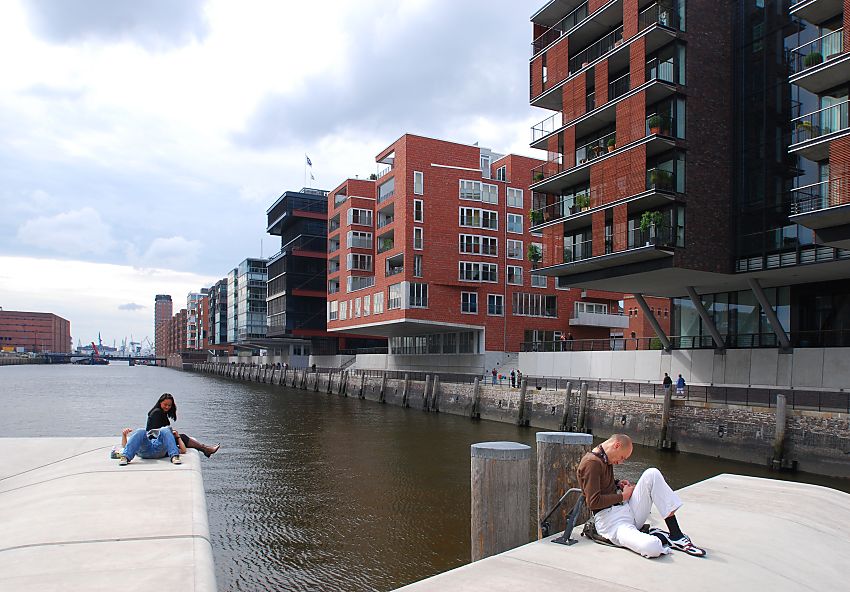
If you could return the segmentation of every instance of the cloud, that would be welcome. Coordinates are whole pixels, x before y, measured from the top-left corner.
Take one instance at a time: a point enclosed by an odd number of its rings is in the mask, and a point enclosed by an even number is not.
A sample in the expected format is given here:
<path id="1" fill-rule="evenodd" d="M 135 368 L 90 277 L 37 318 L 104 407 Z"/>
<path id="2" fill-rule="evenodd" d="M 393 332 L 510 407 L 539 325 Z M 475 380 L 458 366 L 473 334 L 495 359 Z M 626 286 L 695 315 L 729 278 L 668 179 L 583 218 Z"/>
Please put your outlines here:
<path id="1" fill-rule="evenodd" d="M 68 44 L 80 41 L 92 41 L 113 42 L 130 41 L 150 49 L 164 49 L 203 39 L 208 33 L 209 26 L 204 13 L 206 0 L 146 0 L 142 2 L 133 0 L 26 0 L 23 4 L 31 27 L 36 34 L 51 43 Z"/>
<path id="2" fill-rule="evenodd" d="M 112 249 L 117 245 L 111 235 L 111 229 L 102 219 L 98 211 L 91 207 L 85 207 L 81 209 L 70 211 L 47 217 L 37 217 L 29 220 L 22 224 L 17 233 L 18 241 L 45 250 L 73 256 L 88 254 L 95 254 Z"/>
<path id="3" fill-rule="evenodd" d="M 268 95 L 261 100 L 244 128 L 232 136 L 235 143 L 258 149 L 265 149 L 297 143 L 311 143 L 339 134 L 380 135 L 388 143 L 407 131 L 472 142 L 480 138 L 457 138 L 458 134 L 471 133 L 484 120 L 493 120 L 503 126 L 527 114 L 527 33 L 524 37 L 520 28 L 505 30 L 506 11 L 517 11 L 516 18 L 528 19 L 524 7 L 502 6 L 497 10 L 483 10 L 479 3 L 437 0 L 427 3 L 384 4 L 381 17 L 353 12 L 337 65 L 316 72 L 291 92 Z"/>
<path id="4" fill-rule="evenodd" d="M 144 254 L 138 256 L 131 250 L 128 257 L 135 267 L 165 269 L 192 269 L 197 261 L 202 250 L 203 242 L 196 240 L 190 240 L 180 236 L 154 239 Z"/>
<path id="5" fill-rule="evenodd" d="M 127 304 L 122 304 L 117 307 L 119 310 L 134 311 L 142 310 L 146 308 L 144 305 L 133 303 L 125 303 Z"/>

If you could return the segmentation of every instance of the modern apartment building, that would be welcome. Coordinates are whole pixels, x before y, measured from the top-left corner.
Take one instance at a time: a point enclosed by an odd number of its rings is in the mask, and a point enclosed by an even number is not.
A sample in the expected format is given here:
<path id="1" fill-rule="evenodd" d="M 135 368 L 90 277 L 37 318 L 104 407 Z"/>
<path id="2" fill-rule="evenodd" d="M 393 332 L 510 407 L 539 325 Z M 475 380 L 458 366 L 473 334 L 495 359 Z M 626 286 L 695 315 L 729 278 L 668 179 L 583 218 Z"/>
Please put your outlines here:
<path id="1" fill-rule="evenodd" d="M 529 232 L 531 170 L 542 162 L 522 156 L 497 154 L 484 148 L 406 134 L 376 156 L 380 169 L 374 180 L 349 179 L 330 192 L 328 203 L 328 294 L 327 317 L 329 330 L 389 337 L 390 354 L 480 354 L 490 351 L 519 351 L 525 343 L 559 343 L 561 335 L 572 334 L 573 338 L 608 338 L 612 327 L 626 328 L 629 321 L 618 311 L 619 294 L 558 289 L 552 279 L 530 273 L 548 255 L 541 235 Z M 573 323 L 579 302 L 598 305 L 584 323 Z"/>
<path id="2" fill-rule="evenodd" d="M 173 313 L 173 303 L 170 295 L 159 294 L 155 296 L 155 352 L 156 356 L 161 356 L 165 355 L 168 348 L 168 323 L 171 321 Z"/>
<path id="3" fill-rule="evenodd" d="M 228 274 L 227 281 L 227 343 L 236 344 L 254 339 L 264 338 L 266 334 L 266 320 L 267 307 L 266 303 L 267 263 L 266 259 L 247 258 Z"/>
<path id="4" fill-rule="evenodd" d="M 209 290 L 208 313 L 207 346 L 210 347 L 227 344 L 227 277 L 216 282 Z"/>
<path id="5" fill-rule="evenodd" d="M 12 311 L 6 311 L 0 310 L 0 351 L 50 353 L 71 353 L 70 321 L 51 313 Z"/>
<path id="6" fill-rule="evenodd" d="M 569 285 L 630 293 L 665 347 L 783 347 L 836 344 L 850 324 L 850 253 L 830 247 L 841 247 L 842 201 L 846 195 L 847 80 L 844 41 L 839 42 L 843 4 L 837 0 L 805 0 L 788 7 L 770 0 L 649 2 L 637 0 L 551 0 L 533 15 L 530 104 L 554 112 L 532 128 L 532 146 L 547 151 L 547 160 L 532 173 L 534 230 L 543 232 L 546 257 L 540 272 Z M 643 294 L 674 298 L 669 333 L 663 330 Z"/>
<path id="7" fill-rule="evenodd" d="M 186 308 L 187 314 L 186 343 L 185 345 L 186 349 L 194 350 L 203 348 L 203 337 L 205 328 L 202 319 L 206 317 L 206 312 L 203 312 L 203 304 L 207 303 L 207 297 L 209 293 L 209 288 L 204 288 L 199 292 L 192 292 L 187 295 L 187 304 Z"/>

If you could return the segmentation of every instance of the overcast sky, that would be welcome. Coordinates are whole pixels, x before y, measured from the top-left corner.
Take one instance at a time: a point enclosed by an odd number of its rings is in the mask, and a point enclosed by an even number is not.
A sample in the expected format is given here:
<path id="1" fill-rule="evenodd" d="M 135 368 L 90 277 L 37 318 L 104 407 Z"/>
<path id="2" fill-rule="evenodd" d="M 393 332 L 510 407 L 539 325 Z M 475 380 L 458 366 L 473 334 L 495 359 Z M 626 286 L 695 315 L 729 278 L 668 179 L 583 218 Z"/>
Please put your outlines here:
<path id="1" fill-rule="evenodd" d="M 247 257 L 278 251 L 280 239 L 265 234 L 265 211 L 284 190 L 299 190 L 305 182 L 305 153 L 313 161 L 311 186 L 330 189 L 346 178 L 376 172 L 375 154 L 407 132 L 537 156 L 528 146 L 531 125 L 547 115 L 528 106 L 529 16 L 544 3 L 540 0 L 267 1 L 233 0 L 6 0 L 0 3 L 0 166 L 0 308 L 52 312 L 71 320 L 73 340 L 91 341 L 100 329 L 107 344 L 128 336 L 153 338 L 153 300 L 156 293 L 170 293 L 178 309 L 189 291 L 210 285 Z"/>

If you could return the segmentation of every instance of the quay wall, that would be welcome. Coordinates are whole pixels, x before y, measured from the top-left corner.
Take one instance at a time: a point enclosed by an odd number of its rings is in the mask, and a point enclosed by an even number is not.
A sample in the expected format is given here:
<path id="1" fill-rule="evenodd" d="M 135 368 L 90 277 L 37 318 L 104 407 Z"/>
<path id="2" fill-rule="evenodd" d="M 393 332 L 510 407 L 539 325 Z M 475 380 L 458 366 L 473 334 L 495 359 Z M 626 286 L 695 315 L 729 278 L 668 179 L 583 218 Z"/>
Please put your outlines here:
<path id="1" fill-rule="evenodd" d="M 473 383 L 438 383 L 435 390 L 434 375 L 428 375 L 428 381 L 397 378 L 398 374 L 372 371 L 366 374 L 346 370 L 311 372 L 307 369 L 281 369 L 208 363 L 190 365 L 190 370 L 216 374 L 222 377 L 305 389 L 323 395 L 358 397 L 368 400 L 430 412 L 442 412 L 465 417 L 518 424 L 548 430 L 582 431 L 603 438 L 617 432 L 628 433 L 639 445 L 658 446 L 661 432 L 663 398 L 588 392 L 583 424 L 580 415 L 579 383 L 568 394 L 566 390 L 526 388 L 524 397 L 522 389 L 480 382 L 477 388 Z M 724 403 L 674 400 L 671 407 L 667 438 L 675 450 L 767 466 L 772 461 L 777 411 L 773 408 Z M 788 408 L 785 429 L 785 448 L 783 464 L 810 473 L 850 478 L 850 414 Z"/>

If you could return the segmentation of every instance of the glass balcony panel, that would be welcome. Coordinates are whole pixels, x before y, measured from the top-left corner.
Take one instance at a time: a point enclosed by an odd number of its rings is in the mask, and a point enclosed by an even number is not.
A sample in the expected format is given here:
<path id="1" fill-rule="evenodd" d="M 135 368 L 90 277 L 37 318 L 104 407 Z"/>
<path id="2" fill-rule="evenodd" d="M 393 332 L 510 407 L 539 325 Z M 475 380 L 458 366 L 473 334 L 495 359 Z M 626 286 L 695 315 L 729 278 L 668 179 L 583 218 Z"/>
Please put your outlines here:
<path id="1" fill-rule="evenodd" d="M 585 2 L 576 8 L 555 25 L 535 39 L 532 43 L 532 55 L 536 55 L 540 51 L 555 41 L 581 21 L 588 16 L 588 3 Z"/>
<path id="2" fill-rule="evenodd" d="M 575 166 L 579 165 L 600 157 L 609 152 L 614 150 L 616 146 L 616 131 L 610 133 L 581 146 L 576 149 Z"/>
<path id="3" fill-rule="evenodd" d="M 792 144 L 808 141 L 824 135 L 843 130 L 848 129 L 848 105 L 850 101 L 845 101 L 808 114 L 793 120 Z"/>
<path id="4" fill-rule="evenodd" d="M 798 73 L 808 68 L 816 66 L 833 57 L 844 53 L 843 28 L 839 28 L 812 41 L 798 47 L 791 51 L 791 65 L 792 73 Z"/>

